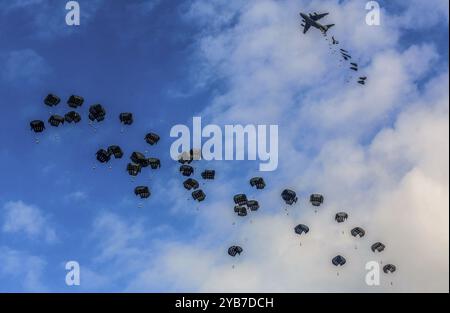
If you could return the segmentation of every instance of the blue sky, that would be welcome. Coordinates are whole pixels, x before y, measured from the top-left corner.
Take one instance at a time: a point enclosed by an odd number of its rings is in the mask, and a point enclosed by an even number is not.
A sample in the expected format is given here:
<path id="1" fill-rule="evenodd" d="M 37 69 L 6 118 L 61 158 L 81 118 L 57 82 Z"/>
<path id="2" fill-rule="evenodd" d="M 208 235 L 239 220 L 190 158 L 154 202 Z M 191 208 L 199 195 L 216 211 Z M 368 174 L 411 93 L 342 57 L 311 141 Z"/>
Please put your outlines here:
<path id="1" fill-rule="evenodd" d="M 353 21 L 360 28 L 356 6 L 344 1 L 321 3 L 319 8 L 336 7 L 336 34 L 359 58 L 370 75 L 379 66 L 406 66 L 398 77 L 408 88 L 385 102 L 405 101 L 379 112 L 354 110 L 350 100 L 355 94 L 339 94 L 334 98 L 349 102 L 349 115 L 373 117 L 352 128 L 346 119 L 332 120 L 323 128 L 297 117 L 307 114 L 330 114 L 325 104 L 341 86 L 331 80 L 342 74 L 329 59 L 321 62 L 311 55 L 311 64 L 317 64 L 319 77 L 304 63 L 295 63 L 290 52 L 274 49 L 274 67 L 271 62 L 271 31 L 279 31 L 280 17 L 290 10 L 308 10 L 319 3 L 265 2 L 259 6 L 238 1 L 207 4 L 197 1 L 81 1 L 81 26 L 65 26 L 65 1 L 1 1 L 0 5 L 0 89 L 2 125 L 0 155 L 2 173 L 0 181 L 0 263 L 9 265 L 0 271 L 0 290 L 5 291 L 194 291 L 217 290 L 215 281 L 204 283 L 186 273 L 188 266 L 209 268 L 202 275 L 221 276 L 225 267 L 229 269 L 225 248 L 233 240 L 247 241 L 246 224 L 239 225 L 241 232 L 231 234 L 228 221 L 234 219 L 223 201 L 241 190 L 252 193 L 247 184 L 249 176 L 257 175 L 257 164 L 250 162 L 198 164 L 196 170 L 211 167 L 219 168 L 219 180 L 204 186 L 211 202 L 200 205 L 201 215 L 187 193 L 183 191 L 177 163 L 170 159 L 170 128 L 177 123 L 190 124 L 193 116 L 202 116 L 205 121 L 264 124 L 268 122 L 280 124 L 280 134 L 289 144 L 280 141 L 280 169 L 265 176 L 275 182 L 266 197 L 277 196 L 284 186 L 293 186 L 304 195 L 318 189 L 328 190 L 325 178 L 315 182 L 304 182 L 318 169 L 328 168 L 322 156 L 337 142 L 354 145 L 368 155 L 389 128 L 395 128 L 402 114 L 434 92 L 430 86 L 448 77 L 448 15 L 437 6 L 430 8 L 427 1 L 416 1 L 411 5 L 391 1 L 379 2 L 389 19 L 378 32 L 346 34 Z M 51 112 L 63 114 L 69 110 L 64 101 L 72 94 L 83 95 L 82 123 L 55 128 L 48 126 L 37 142 L 28 125 L 32 119 L 47 120 Z M 399 171 L 392 180 L 362 181 L 363 189 L 346 189 L 358 199 L 366 197 L 366 190 L 375 185 L 403 186 L 401 178 L 422 162 L 406 156 L 388 165 Z M 136 150 L 161 159 L 162 169 L 155 171 L 146 171 L 133 182 L 125 171 L 128 155 Z M 307 42 L 298 47 L 293 42 L 302 41 L 299 30 L 281 35 L 291 43 L 285 49 L 297 49 L 300 55 L 327 48 L 325 44 L 312 45 L 321 36 L 311 31 Z M 113 144 L 119 144 L 125 151 L 124 159 L 111 161 L 111 169 L 95 162 L 95 151 Z M 70 260 L 78 260 L 82 269 L 82 284 L 78 287 L 66 287 L 64 264 Z M 103 103 L 108 117 L 94 129 L 87 124 L 88 105 Z M 256 73 L 261 70 L 273 71 L 276 80 L 290 87 L 288 92 L 272 82 L 268 89 L 262 76 L 247 76 L 246 64 Z M 148 184 L 153 192 L 151 198 L 142 202 L 134 197 L 133 190 L 136 184 Z M 45 106 L 42 100 L 50 92 L 62 97 L 62 103 L 53 110 Z M 132 111 L 136 119 L 132 126 L 122 127 L 118 120 L 119 112 Z M 162 135 L 159 144 L 150 148 L 143 139 L 150 130 Z M 288 282 L 281 282 L 268 290 L 295 290 Z M 269 220 L 282 213 L 272 205 L 264 216 Z M 268 267 L 253 270 L 244 263 L 241 268 L 256 277 Z M 317 107 L 295 104 L 313 98 L 320 99 Z M 328 173 L 337 187 L 349 180 Z M 250 77 L 256 82 L 243 94 L 243 83 Z M 352 10 L 345 27 L 338 23 L 347 10 Z M 252 35 L 256 28 L 267 29 L 268 37 Z M 311 290 L 327 290 L 327 284 L 311 284 Z M 239 50 L 245 37 L 256 45 Z M 294 75 L 287 69 L 290 65 L 305 71 Z M 178 258 L 180 263 L 159 267 L 172 258 Z M 335 195 L 338 205 L 347 205 L 349 201 Z M 358 288 L 351 279 L 343 290 Z M 295 11 L 292 18 L 287 27 L 298 24 Z M 210 223 L 226 219 L 214 231 Z M 429 288 L 441 290 L 448 280 Z M 300 129 L 293 125 L 296 119 L 306 127 Z M 265 13 L 264 7 L 273 5 L 275 10 Z M 448 109 L 442 122 L 448 127 Z M 283 109 L 273 103 L 288 102 Z M 448 226 L 442 238 L 448 242 Z M 295 132 L 299 134 L 298 141 L 291 140 Z M 189 250 L 206 254 L 192 256 Z M 260 290 L 250 284 L 245 290 Z M 370 194 L 376 199 L 380 188 Z M 448 262 L 448 249 L 442 258 Z M 415 5 L 431 11 L 416 10 Z M 225 290 L 234 286 L 225 282 Z M 448 175 L 440 181 L 448 183 Z M 444 158 L 448 157 L 448 142 Z M 448 190 L 443 202 L 448 201 Z"/>

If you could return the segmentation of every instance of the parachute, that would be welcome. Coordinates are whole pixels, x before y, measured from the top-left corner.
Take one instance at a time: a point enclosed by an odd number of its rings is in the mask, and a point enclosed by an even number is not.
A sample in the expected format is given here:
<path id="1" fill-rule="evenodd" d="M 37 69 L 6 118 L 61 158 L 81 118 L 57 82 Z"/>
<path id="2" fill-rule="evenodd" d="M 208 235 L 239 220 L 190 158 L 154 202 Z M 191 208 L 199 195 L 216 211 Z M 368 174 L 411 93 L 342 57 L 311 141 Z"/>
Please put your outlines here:
<path id="1" fill-rule="evenodd" d="M 161 167 L 161 161 L 159 159 L 155 158 L 151 158 L 147 159 L 147 161 L 148 165 L 150 165 L 151 169 L 157 169 Z"/>
<path id="2" fill-rule="evenodd" d="M 185 151 L 180 154 L 178 158 L 178 162 L 182 164 L 188 164 L 192 163 L 192 161 L 201 159 L 201 150 L 197 149 L 190 149 L 190 151 Z"/>
<path id="3" fill-rule="evenodd" d="M 344 212 L 340 212 L 335 215 L 335 219 L 338 223 L 342 223 L 346 221 L 348 218 L 348 214 Z"/>
<path id="4" fill-rule="evenodd" d="M 69 111 L 71 112 L 66 113 L 64 117 L 65 121 L 69 123 L 75 122 L 73 123 L 79 123 L 81 120 L 81 118 L 80 114 L 74 111 Z"/>
<path id="5" fill-rule="evenodd" d="M 392 264 L 388 264 L 383 267 L 383 272 L 387 274 L 392 273 L 394 273 L 396 270 L 396 266 Z"/>
<path id="6" fill-rule="evenodd" d="M 69 106 L 69 107 L 74 108 L 81 107 L 84 102 L 84 98 L 80 96 L 72 95 L 71 95 L 68 100 L 67 103 Z"/>
<path id="7" fill-rule="evenodd" d="M 291 205 L 294 203 L 296 203 L 298 199 L 295 192 L 291 190 L 287 189 L 285 189 L 282 193 L 281 195 L 282 199 L 287 203 L 285 204 Z"/>
<path id="8" fill-rule="evenodd" d="M 319 206 L 323 203 L 324 199 L 323 195 L 319 194 L 312 194 L 310 197 L 310 201 L 313 206 Z"/>
<path id="9" fill-rule="evenodd" d="M 106 115 L 106 111 L 105 110 L 101 104 L 93 104 L 89 109 L 89 118 L 91 121 L 95 121 L 99 122 L 103 121 Z"/>
<path id="10" fill-rule="evenodd" d="M 193 199 L 199 201 L 197 202 L 201 202 L 206 199 L 206 194 L 200 189 L 198 190 L 196 190 L 192 192 L 192 195 Z"/>
<path id="11" fill-rule="evenodd" d="M 234 203 L 241 206 L 242 205 L 246 205 L 247 203 L 247 196 L 244 194 L 238 194 L 236 195 L 235 195 L 233 199 L 234 199 Z"/>
<path id="12" fill-rule="evenodd" d="M 155 133 L 148 133 L 145 137 L 145 141 L 149 144 L 153 146 L 153 145 L 157 144 L 160 139 L 160 136 Z"/>
<path id="13" fill-rule="evenodd" d="M 237 205 L 237 206 L 234 207 L 234 212 L 238 214 L 238 216 L 244 217 L 247 216 L 247 211 L 246 207 Z"/>
<path id="14" fill-rule="evenodd" d="M 359 236 L 361 238 L 365 236 L 365 230 L 359 227 L 355 227 L 355 228 L 351 230 L 351 232 L 352 236 L 356 237 Z"/>
<path id="15" fill-rule="evenodd" d="M 183 165 L 185 164 L 181 165 L 179 170 L 182 174 L 184 176 L 191 176 L 193 173 L 194 172 L 194 168 L 193 167 L 189 165 Z"/>
<path id="16" fill-rule="evenodd" d="M 61 124 L 64 124 L 65 119 L 62 116 L 54 114 L 55 115 L 51 115 L 48 121 L 48 123 L 52 126 L 57 127 Z"/>
<path id="17" fill-rule="evenodd" d="M 250 184 L 253 188 L 254 187 L 256 186 L 257 189 L 264 189 L 266 185 L 262 177 L 252 177 L 254 178 L 250 179 Z"/>
<path id="18" fill-rule="evenodd" d="M 125 125 L 131 125 L 133 122 L 133 117 L 132 113 L 127 112 L 125 113 L 120 113 L 119 118 L 120 122 L 124 124 Z"/>
<path id="19" fill-rule="evenodd" d="M 371 250 L 374 252 L 380 252 L 384 251 L 385 247 L 385 245 L 380 242 L 378 242 L 374 243 L 371 247 Z"/>
<path id="20" fill-rule="evenodd" d="M 145 156 L 144 154 L 134 151 L 130 157 L 130 158 L 133 163 L 138 164 L 142 167 L 146 167 L 150 164 L 148 164 L 148 160 Z"/>
<path id="21" fill-rule="evenodd" d="M 31 131 L 32 130 L 36 133 L 40 133 L 44 131 L 45 129 L 45 125 L 43 121 L 39 120 L 34 120 L 30 122 Z"/>
<path id="22" fill-rule="evenodd" d="M 178 159 L 178 162 L 184 165 L 185 164 L 190 164 L 193 160 L 189 158 L 184 158 L 183 154 L 182 156 L 181 154 Z"/>
<path id="23" fill-rule="evenodd" d="M 107 151 L 103 149 L 101 149 L 97 151 L 96 156 L 97 160 L 102 163 L 106 163 L 110 160 L 111 156 L 111 154 Z"/>
<path id="24" fill-rule="evenodd" d="M 233 257 L 234 257 L 238 254 L 240 255 L 243 251 L 243 249 L 239 246 L 230 246 L 228 250 L 228 254 Z"/>
<path id="25" fill-rule="evenodd" d="M 202 178 L 206 180 L 214 180 L 215 176 L 215 170 L 206 170 L 201 173 Z"/>
<path id="26" fill-rule="evenodd" d="M 335 257 L 332 260 L 332 264 L 336 266 L 342 266 L 346 264 L 346 260 L 343 256 L 339 255 Z"/>
<path id="27" fill-rule="evenodd" d="M 247 203 L 247 207 L 252 211 L 257 211 L 260 207 L 258 201 L 254 200 L 248 200 Z"/>
<path id="28" fill-rule="evenodd" d="M 299 235 L 306 234 L 309 232 L 309 227 L 305 225 L 301 224 L 297 225 L 294 229 L 295 233 Z"/>
<path id="29" fill-rule="evenodd" d="M 135 195 L 139 196 L 141 199 L 145 199 L 150 197 L 151 194 L 149 188 L 146 186 L 139 186 L 134 189 Z"/>
<path id="30" fill-rule="evenodd" d="M 57 96 L 53 94 L 48 94 L 44 100 L 44 103 L 48 106 L 52 107 L 58 105 L 60 102 L 60 98 Z"/>
<path id="31" fill-rule="evenodd" d="M 117 159 L 121 159 L 123 156 L 123 152 L 121 148 L 119 146 L 115 145 L 110 145 L 112 146 L 109 146 L 107 151 L 108 151 L 109 154 L 114 156 L 116 160 Z"/>
<path id="32" fill-rule="evenodd" d="M 133 176 L 137 176 L 141 171 L 141 165 L 138 164 L 128 163 L 127 168 L 128 169 L 126 169 L 129 174 L 129 175 Z"/>
<path id="33" fill-rule="evenodd" d="M 199 184 L 195 179 L 189 178 L 183 182 L 183 184 L 184 188 L 188 190 L 195 189 L 199 188 Z"/>

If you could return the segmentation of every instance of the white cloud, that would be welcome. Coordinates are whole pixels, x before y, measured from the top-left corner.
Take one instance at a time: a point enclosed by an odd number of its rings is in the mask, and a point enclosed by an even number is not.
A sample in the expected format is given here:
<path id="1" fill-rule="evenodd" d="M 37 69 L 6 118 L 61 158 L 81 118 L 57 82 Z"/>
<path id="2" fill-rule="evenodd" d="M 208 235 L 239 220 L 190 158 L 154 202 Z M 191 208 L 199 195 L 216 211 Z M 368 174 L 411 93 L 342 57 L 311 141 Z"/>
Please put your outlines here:
<path id="1" fill-rule="evenodd" d="M 36 292 L 45 292 L 46 288 L 42 281 L 42 277 L 46 262 L 45 260 L 40 257 L 32 255 L 3 246 L 0 249 L 0 264 L 3 264 L 0 268 L 0 277 L 4 283 L 3 282 L 1 291 L 6 292 L 31 291 Z"/>
<path id="2" fill-rule="evenodd" d="M 75 191 L 66 195 L 65 199 L 68 201 L 81 201 L 86 200 L 88 196 L 86 192 L 82 191 Z"/>
<path id="3" fill-rule="evenodd" d="M 0 55 L 0 60 L 3 64 L 3 68 L 1 78 L 5 81 L 9 83 L 15 84 L 19 81 L 26 84 L 36 84 L 40 82 L 42 78 L 49 74 L 51 70 L 46 61 L 38 54 L 34 50 L 28 49 L 24 49 L 22 50 L 17 50 L 10 52 L 6 55 Z"/>
<path id="4" fill-rule="evenodd" d="M 424 87 L 417 84 L 431 74 L 439 57 L 432 45 L 414 45 L 403 51 L 397 48 L 402 25 L 384 24 L 376 29 L 364 25 L 364 6 L 358 1 L 308 1 L 261 1 L 255 2 L 225 2 L 195 2 L 189 14 L 206 25 L 199 44 L 205 78 L 226 80 L 225 92 L 215 98 L 201 116 L 217 123 L 280 123 L 280 165 L 277 173 L 266 173 L 267 188 L 259 194 L 249 191 L 261 202 L 262 208 L 248 219 L 239 219 L 232 211 L 232 197 L 240 183 L 256 173 L 245 167 L 234 168 L 229 164 L 217 164 L 218 179 L 210 197 L 201 205 L 194 226 L 201 231 L 197 238 L 174 241 L 169 238 L 150 249 L 143 245 L 149 238 L 149 232 L 136 223 L 119 220 L 117 216 L 105 215 L 96 220 L 96 228 L 111 235 L 100 243 L 102 258 L 115 260 L 131 279 L 128 290 L 222 291 L 324 291 L 328 292 L 427 291 L 448 292 L 448 241 L 449 171 L 448 70 L 444 70 Z M 339 59 L 332 54 L 322 36 L 313 30 L 305 37 L 298 29 L 298 11 L 314 9 L 333 12 L 327 19 L 336 23 L 335 31 L 342 46 L 351 51 L 360 64 L 361 71 L 369 76 L 366 87 L 344 82 L 349 69 L 337 67 Z M 368 287 L 365 283 L 365 263 L 374 260 L 395 263 L 399 270 L 392 276 L 383 275 L 381 287 Z M 279 192 L 287 187 L 295 189 L 302 198 L 298 204 L 284 212 Z M 316 214 L 306 200 L 310 192 L 322 192 L 327 200 Z M 339 253 L 349 261 L 337 276 L 330 259 Z M 236 243 L 243 246 L 245 253 L 233 259 L 226 254 L 228 246 Z M 299 239 L 292 230 L 299 223 L 310 225 L 311 233 Z M 383 241 L 388 247 L 382 254 L 374 255 L 369 246 L 376 241 Z M 349 235 L 349 229 L 361 225 L 368 233 L 358 240 Z M 343 210 L 351 216 L 345 224 L 336 224 L 333 214 Z M 178 200 L 172 209 L 177 214 L 188 214 Z M 224 19 L 215 19 L 224 10 Z M 167 194 L 179 195 L 178 189 Z"/>
<path id="5" fill-rule="evenodd" d="M 23 233 L 34 240 L 43 239 L 47 242 L 50 243 L 57 241 L 57 236 L 54 228 L 50 226 L 48 218 L 42 213 L 40 209 L 34 206 L 26 204 L 21 201 L 11 202 L 6 203 L 3 208 L 4 212 L 4 222 L 2 228 L 3 232 L 8 233 Z"/>

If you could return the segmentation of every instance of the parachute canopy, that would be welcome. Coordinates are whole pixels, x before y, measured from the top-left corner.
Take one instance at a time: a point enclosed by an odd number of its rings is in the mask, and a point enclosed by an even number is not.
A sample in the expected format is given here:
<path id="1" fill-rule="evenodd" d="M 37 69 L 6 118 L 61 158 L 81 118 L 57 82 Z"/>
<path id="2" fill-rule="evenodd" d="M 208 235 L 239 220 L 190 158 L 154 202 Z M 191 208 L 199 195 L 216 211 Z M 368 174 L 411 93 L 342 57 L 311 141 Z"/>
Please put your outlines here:
<path id="1" fill-rule="evenodd" d="M 365 236 L 365 230 L 359 227 L 355 227 L 355 228 L 351 230 L 351 232 L 352 236 L 356 237 L 359 236 L 361 238 Z"/>
<path id="2" fill-rule="evenodd" d="M 149 188 L 146 186 L 137 186 L 134 191 L 136 195 L 140 197 L 142 199 L 149 198 L 151 194 Z"/>
<path id="3" fill-rule="evenodd" d="M 258 201 L 254 200 L 248 200 L 247 203 L 247 207 L 252 211 L 257 211 L 260 207 Z"/>
<path id="4" fill-rule="evenodd" d="M 48 121 L 48 123 L 52 126 L 57 127 L 61 124 L 64 124 L 65 118 L 61 116 L 56 114 L 52 115 L 51 115 Z"/>
<path id="5" fill-rule="evenodd" d="M 99 122 L 103 121 L 106 115 L 106 111 L 105 110 L 101 104 L 93 104 L 89 109 L 89 118 L 91 121 L 95 121 Z"/>
<path id="6" fill-rule="evenodd" d="M 132 113 L 126 112 L 124 113 L 120 113 L 119 118 L 120 122 L 125 125 L 131 125 L 133 122 L 133 117 Z"/>
<path id="7" fill-rule="evenodd" d="M 313 206 L 319 206 L 323 203 L 324 199 L 323 195 L 319 194 L 312 194 L 310 197 L 310 201 Z"/>
<path id="8" fill-rule="evenodd" d="M 138 164 L 142 167 L 147 167 L 148 165 L 148 161 L 144 154 L 143 154 L 139 152 L 135 151 L 135 153 L 134 151 L 130 157 L 130 158 L 133 163 Z"/>
<path id="9" fill-rule="evenodd" d="M 192 166 L 183 164 L 184 165 L 181 165 L 179 170 L 182 174 L 184 176 L 191 176 L 193 174 L 194 170 L 194 168 Z"/>
<path id="10" fill-rule="evenodd" d="M 238 216 L 245 217 L 243 216 L 247 216 L 247 208 L 243 206 L 236 205 L 234 208 L 234 212 L 238 214 Z"/>
<path id="11" fill-rule="evenodd" d="M 301 224 L 297 225 L 294 229 L 295 233 L 299 235 L 306 234 L 309 232 L 309 227 L 303 224 Z"/>
<path id="12" fill-rule="evenodd" d="M 266 185 L 264 179 L 261 177 L 254 177 L 250 179 L 250 185 L 253 187 L 257 186 L 255 187 L 258 189 L 264 189 Z"/>
<path id="13" fill-rule="evenodd" d="M 74 108 L 81 107 L 84 102 L 84 98 L 80 96 L 75 95 L 71 95 L 68 100 L 67 103 L 69 106 L 69 107 Z"/>
<path id="14" fill-rule="evenodd" d="M 348 218 L 348 214 L 344 212 L 340 212 L 335 215 L 335 219 L 338 223 L 342 223 L 346 221 Z"/>
<path id="15" fill-rule="evenodd" d="M 287 189 L 285 189 L 282 193 L 281 195 L 282 199 L 287 203 L 285 204 L 291 205 L 294 203 L 296 203 L 298 199 L 295 192 L 291 190 Z"/>
<path id="16" fill-rule="evenodd" d="M 394 273 L 396 270 L 396 266 L 392 264 L 388 264 L 384 266 L 383 269 L 384 273 L 388 274 L 389 273 Z"/>
<path id="17" fill-rule="evenodd" d="M 102 163 L 106 163 L 110 160 L 111 156 L 111 154 L 107 151 L 103 149 L 101 149 L 97 151 L 96 156 L 97 160 Z"/>
<path id="18" fill-rule="evenodd" d="M 44 100 L 44 102 L 46 105 L 51 107 L 54 106 L 58 105 L 60 102 L 60 98 L 57 96 L 53 94 L 48 94 Z"/>
<path id="19" fill-rule="evenodd" d="M 374 243 L 371 247 L 371 250 L 374 252 L 380 252 L 384 251 L 385 247 L 385 245 L 380 242 L 378 242 Z"/>
<path id="20" fill-rule="evenodd" d="M 192 195 L 193 199 L 199 201 L 197 202 L 201 202 L 206 199 L 206 194 L 200 189 L 198 190 L 196 190 L 192 192 Z"/>
<path id="21" fill-rule="evenodd" d="M 160 136 L 158 134 L 150 132 L 145 136 L 145 140 L 148 144 L 153 145 L 157 144 L 160 139 Z"/>
<path id="22" fill-rule="evenodd" d="M 74 111 L 69 111 L 71 112 L 66 113 L 64 117 L 65 121 L 69 123 L 75 122 L 73 123 L 79 123 L 81 120 L 81 118 L 80 114 Z"/>
<path id="23" fill-rule="evenodd" d="M 185 187 L 188 190 L 195 189 L 199 188 L 199 184 L 195 179 L 189 178 L 183 182 L 184 189 Z"/>
<path id="24" fill-rule="evenodd" d="M 121 148 L 119 146 L 115 145 L 112 145 L 108 147 L 108 152 L 109 154 L 114 156 L 117 159 L 121 159 L 123 156 L 123 152 Z"/>
<path id="25" fill-rule="evenodd" d="M 238 254 L 240 255 L 243 251 L 243 249 L 239 246 L 230 246 L 228 250 L 228 254 L 233 257 L 234 257 Z"/>
<path id="26" fill-rule="evenodd" d="M 206 180 L 213 180 L 215 177 L 215 170 L 206 170 L 201 173 L 202 178 Z"/>
<path id="27" fill-rule="evenodd" d="M 161 161 L 157 158 L 148 158 L 147 161 L 148 165 L 150 165 L 151 169 L 157 169 L 161 167 Z"/>
<path id="28" fill-rule="evenodd" d="M 346 264 L 346 260 L 343 256 L 339 255 L 335 257 L 332 260 L 332 264 L 336 266 L 342 266 Z"/>
<path id="29" fill-rule="evenodd" d="M 129 175 L 133 176 L 137 176 L 141 171 L 141 165 L 138 164 L 128 163 L 127 168 L 128 169 L 126 169 L 129 174 Z"/>
<path id="30" fill-rule="evenodd" d="M 233 199 L 235 204 L 240 205 L 246 205 L 248 200 L 247 201 L 247 196 L 244 194 L 239 194 L 235 195 Z"/>
<path id="31" fill-rule="evenodd" d="M 30 122 L 30 126 L 32 130 L 36 133 L 40 133 L 44 131 L 45 129 L 45 125 L 43 121 L 39 120 L 34 120 Z"/>

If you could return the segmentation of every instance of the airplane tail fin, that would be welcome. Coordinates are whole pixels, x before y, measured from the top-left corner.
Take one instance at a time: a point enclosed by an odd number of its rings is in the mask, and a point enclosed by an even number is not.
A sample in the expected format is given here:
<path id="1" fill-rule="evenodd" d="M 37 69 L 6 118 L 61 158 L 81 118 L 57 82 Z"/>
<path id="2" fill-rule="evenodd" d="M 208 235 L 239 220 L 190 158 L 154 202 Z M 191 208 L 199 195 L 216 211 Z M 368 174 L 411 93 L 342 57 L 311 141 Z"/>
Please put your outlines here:
<path id="1" fill-rule="evenodd" d="M 329 24 L 325 26 L 324 34 L 325 33 L 326 35 L 326 33 L 329 29 L 335 25 L 336 24 Z"/>

